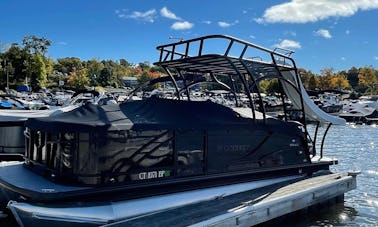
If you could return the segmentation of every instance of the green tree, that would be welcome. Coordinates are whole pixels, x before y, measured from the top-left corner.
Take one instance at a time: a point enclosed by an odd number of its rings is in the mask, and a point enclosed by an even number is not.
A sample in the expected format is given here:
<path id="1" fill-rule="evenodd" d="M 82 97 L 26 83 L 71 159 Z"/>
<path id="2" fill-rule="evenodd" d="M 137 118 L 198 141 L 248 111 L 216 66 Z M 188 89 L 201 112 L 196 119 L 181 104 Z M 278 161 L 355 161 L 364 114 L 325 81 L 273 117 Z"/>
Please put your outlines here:
<path id="1" fill-rule="evenodd" d="M 143 71 L 141 75 L 138 78 L 138 82 L 140 85 L 145 83 L 153 79 L 154 79 L 153 76 L 146 71 Z M 152 88 L 146 88 L 149 90 L 153 90 L 154 88 L 154 87 Z"/>
<path id="2" fill-rule="evenodd" d="M 110 69 L 106 67 L 102 69 L 99 76 L 97 82 L 98 80 L 98 82 L 101 86 L 105 87 L 110 85 L 111 77 L 112 77 L 112 73 Z"/>
<path id="3" fill-rule="evenodd" d="M 120 65 L 127 68 L 132 66 L 132 64 L 128 62 L 128 61 L 124 59 L 120 59 Z"/>
<path id="4" fill-rule="evenodd" d="M 160 66 L 152 66 L 150 69 L 151 72 L 153 72 L 157 73 L 162 74 L 166 73 L 164 69 Z"/>
<path id="5" fill-rule="evenodd" d="M 143 70 L 141 71 L 146 71 L 150 69 L 150 67 L 151 67 L 149 62 L 148 61 L 144 61 L 146 62 L 139 63 L 139 67 Z"/>
<path id="6" fill-rule="evenodd" d="M 346 76 L 352 88 L 356 89 L 359 83 L 358 73 L 358 69 L 354 67 L 351 68 L 347 71 Z"/>
<path id="7" fill-rule="evenodd" d="M 318 82 L 316 78 L 316 75 L 311 72 L 312 71 L 307 71 L 303 69 L 299 69 L 298 72 L 301 78 L 303 84 L 305 88 L 311 90 L 316 90 L 314 89 L 318 88 Z"/>
<path id="8" fill-rule="evenodd" d="M 9 86 L 15 71 L 15 69 L 12 65 L 12 62 L 6 62 L 5 66 L 3 70 L 3 74 L 5 75 L 5 82 L 8 89 L 9 87 Z"/>
<path id="9" fill-rule="evenodd" d="M 112 85 L 113 86 L 117 87 L 119 82 L 121 79 L 123 75 L 122 74 L 122 70 L 120 70 L 121 66 L 116 62 L 111 60 L 106 60 L 108 61 L 102 61 L 102 62 L 107 70 L 101 73 L 106 73 L 100 78 L 101 82 L 99 81 L 100 84 L 106 84 L 106 86 Z"/>
<path id="10" fill-rule="evenodd" d="M 58 84 L 56 80 L 56 77 L 54 77 L 53 72 L 54 65 L 55 63 L 53 59 L 49 57 L 50 58 L 44 58 L 44 60 L 46 71 L 46 80 L 45 87 L 48 87 L 57 86 Z"/>
<path id="11" fill-rule="evenodd" d="M 307 87 L 310 90 L 316 90 L 318 87 L 318 81 L 315 75 L 313 74 L 312 74 L 309 79 Z"/>
<path id="12" fill-rule="evenodd" d="M 10 83 L 15 83 L 23 81 L 25 78 L 25 72 L 24 74 L 25 67 L 24 63 L 26 59 L 26 55 L 24 51 L 16 44 L 12 44 L 8 50 L 4 53 L 2 54 L 4 61 L 6 58 L 7 64 L 12 64 L 12 74 L 10 74 Z M 1 75 L 2 79 L 6 77 L 6 73 L 4 70 Z"/>
<path id="13" fill-rule="evenodd" d="M 51 45 L 51 41 L 43 37 L 41 38 L 39 38 L 33 35 L 29 35 L 24 37 L 22 42 L 26 51 L 31 54 L 40 54 L 43 56 L 45 55 L 47 51 L 49 46 Z"/>
<path id="14" fill-rule="evenodd" d="M 261 93 L 265 93 L 265 94 L 267 93 L 267 89 L 269 85 L 269 81 L 267 80 L 261 80 L 259 83 L 259 89 Z"/>
<path id="15" fill-rule="evenodd" d="M 87 61 L 85 65 L 86 65 L 86 70 L 87 68 L 88 75 L 90 79 L 90 85 L 93 86 L 98 86 L 99 84 L 97 80 L 98 77 L 100 76 L 101 72 L 104 68 L 104 64 L 101 62 L 95 59 L 90 59 L 92 60 Z"/>
<path id="16" fill-rule="evenodd" d="M 30 79 L 30 84 L 33 89 L 37 89 L 46 86 L 47 79 L 47 75 L 48 68 L 46 68 L 46 64 L 44 55 L 45 55 L 47 51 L 49 46 L 51 45 L 51 41 L 45 38 L 39 38 L 33 35 L 23 37 L 23 43 L 24 47 L 23 49 L 25 56 L 24 63 L 24 67 L 25 65 L 24 71 L 26 75 L 25 79 L 25 83 L 29 83 L 28 78 Z"/>
<path id="17" fill-rule="evenodd" d="M 33 90 L 37 90 L 41 88 L 46 86 L 47 80 L 47 71 L 46 67 L 45 62 L 42 55 L 40 54 L 35 54 L 31 56 L 30 57 L 27 63 L 27 67 L 30 80 L 30 85 L 32 89 Z"/>
<path id="18" fill-rule="evenodd" d="M 269 83 L 266 89 L 266 92 L 269 94 L 281 93 L 282 90 L 280 85 L 278 79 L 273 79 L 269 80 Z"/>
<path id="19" fill-rule="evenodd" d="M 74 70 L 72 69 L 79 70 L 83 68 L 83 64 L 81 60 L 79 58 L 73 57 L 68 57 L 66 58 L 61 58 L 57 59 L 57 63 L 54 65 L 54 69 L 64 74 L 69 74 Z"/>

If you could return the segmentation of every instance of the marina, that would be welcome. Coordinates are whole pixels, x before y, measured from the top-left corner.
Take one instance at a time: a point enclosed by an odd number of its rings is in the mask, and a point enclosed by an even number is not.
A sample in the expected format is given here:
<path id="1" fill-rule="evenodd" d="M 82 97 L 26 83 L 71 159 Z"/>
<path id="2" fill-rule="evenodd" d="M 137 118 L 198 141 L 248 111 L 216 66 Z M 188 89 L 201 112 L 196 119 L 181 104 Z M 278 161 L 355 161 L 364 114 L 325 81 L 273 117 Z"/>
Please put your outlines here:
<path id="1" fill-rule="evenodd" d="M 30 226 L 34 225 L 45 226 L 53 224 L 75 225 L 79 223 L 90 225 L 137 225 L 151 221 L 156 225 L 171 225 L 182 219 L 182 225 L 213 226 L 232 225 L 251 226 L 336 198 L 343 198 L 344 194 L 356 188 L 356 173 L 332 173 L 329 168 L 339 162 L 324 155 L 324 143 L 331 125 L 345 125 L 344 119 L 326 113 L 312 101 L 302 84 L 291 52 L 285 53 L 270 50 L 233 37 L 221 35 L 210 35 L 156 47 L 160 53 L 159 61 L 155 63 L 164 69 L 167 75 L 150 81 L 131 92 L 126 100 L 119 104 L 108 104 L 86 103 L 66 112 L 40 117 L 27 118 L 24 125 L 25 149 L 24 162 L 6 163 L 0 167 L 1 204 L 8 209 L 19 225 Z M 260 80 L 279 80 L 281 85 L 282 114 L 279 119 L 268 115 L 259 86 Z M 234 104 L 192 99 L 190 89 L 200 84 L 212 84 L 231 94 Z M 175 91 L 170 99 L 159 97 L 159 93 L 151 92 L 150 96 L 142 99 L 134 99 L 138 91 L 170 81 Z M 222 43 L 225 48 L 223 52 L 208 53 L 206 48 L 211 42 Z M 267 59 L 251 59 L 243 57 L 250 52 L 257 52 Z M 175 215 L 171 218 L 160 218 L 172 215 L 171 209 L 181 212 L 185 216 Z M 199 218 L 195 219 L 190 215 L 202 210 Z M 310 122 L 315 123 L 315 130 L 309 131 Z M 291 118 L 290 113 L 295 113 L 296 119 Z M 320 126 L 325 126 L 326 130 L 319 130 Z M 225 78 L 229 78 L 228 83 L 222 82 Z M 157 206 L 158 201 L 166 201 Z M 245 94 L 242 100 L 241 91 Z"/>
<path id="2" fill-rule="evenodd" d="M 0 35 L 0 227 L 145 227 L 304 227 L 378 227 L 378 60 L 377 29 L 372 29 L 371 23 L 378 20 L 378 0 L 319 1 L 293 0 L 267 1 L 95 1 L 0 1 L 0 26 L 3 31 Z"/>

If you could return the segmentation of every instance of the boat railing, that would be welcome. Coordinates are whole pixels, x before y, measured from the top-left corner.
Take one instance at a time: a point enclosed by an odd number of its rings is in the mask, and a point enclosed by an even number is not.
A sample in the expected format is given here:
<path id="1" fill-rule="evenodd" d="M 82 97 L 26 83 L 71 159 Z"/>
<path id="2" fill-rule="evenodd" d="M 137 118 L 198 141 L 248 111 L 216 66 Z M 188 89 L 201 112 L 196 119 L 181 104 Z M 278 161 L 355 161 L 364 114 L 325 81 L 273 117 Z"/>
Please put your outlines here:
<path id="1" fill-rule="evenodd" d="M 190 39 L 164 45 L 158 46 L 157 49 L 160 53 L 158 65 L 164 65 L 168 75 L 174 69 L 178 75 L 182 69 L 187 70 L 189 69 L 193 71 L 199 70 L 203 72 L 214 73 L 222 73 L 226 74 L 231 72 L 239 77 L 246 87 L 248 82 L 244 75 L 249 73 L 251 83 L 257 85 L 257 81 L 261 80 L 261 78 L 273 79 L 275 78 L 279 80 L 283 83 L 292 83 L 302 99 L 300 87 L 300 81 L 295 62 L 290 56 L 294 52 L 290 50 L 279 48 L 272 50 L 265 48 L 249 42 L 225 35 L 210 35 L 206 36 Z M 294 77 L 293 81 L 289 81 L 282 75 L 284 71 L 291 71 Z M 185 60 L 190 58 L 194 58 L 198 59 L 196 66 L 192 65 L 189 67 L 184 64 L 190 64 Z M 249 93 L 253 89 L 258 89 L 252 92 L 260 93 L 259 88 L 255 86 L 244 89 Z M 301 108 L 292 111 L 304 112 L 303 100 L 301 100 Z M 254 101 L 252 97 L 249 97 L 250 101 L 250 105 L 253 109 Z M 209 58 L 212 56 L 223 57 L 216 60 Z M 212 65 L 208 69 L 203 69 L 207 63 Z M 260 104 L 262 107 L 262 97 L 259 95 Z M 205 60 L 204 56 L 210 56 Z M 174 81 L 174 75 L 170 76 Z M 179 93 L 179 89 L 176 87 L 177 93 Z M 265 116 L 265 111 L 262 112 Z"/>
<path id="2" fill-rule="evenodd" d="M 284 71 L 292 71 L 295 77 L 293 81 L 296 88 L 300 88 L 300 81 L 295 62 L 290 56 L 295 52 L 287 49 L 279 48 L 271 50 L 249 42 L 225 35 L 210 35 L 206 36 L 190 39 L 159 46 L 156 48 L 160 53 L 159 61 L 157 64 L 161 65 L 166 63 L 184 61 L 188 58 L 199 57 L 206 55 L 215 55 L 222 56 L 228 59 L 238 59 L 238 63 L 231 62 L 233 69 L 240 75 L 244 73 L 253 74 L 255 75 L 251 75 L 251 81 L 258 77 L 261 77 L 262 73 L 268 72 L 268 74 L 277 74 L 275 77 L 282 80 L 283 77 L 281 73 Z M 222 70 L 228 67 L 230 62 L 224 63 L 220 61 L 213 64 L 213 67 L 218 67 Z M 201 64 L 207 64 L 207 59 L 205 62 L 201 62 Z M 303 112 L 302 108 L 298 111 Z M 303 107 L 303 101 L 301 101 L 302 105 Z"/>
<path id="3" fill-rule="evenodd" d="M 289 113 L 296 113 L 300 118 L 299 120 L 303 125 L 308 136 L 305 110 L 299 75 L 295 62 L 291 56 L 295 51 L 282 48 L 276 48 L 272 50 L 265 48 L 249 42 L 225 35 L 210 35 L 192 39 L 184 40 L 164 45 L 158 46 L 157 49 L 160 53 L 158 64 L 162 66 L 170 76 L 176 85 L 174 73 L 184 77 L 181 71 L 187 70 L 195 72 L 196 70 L 212 74 L 223 73 L 225 74 L 232 73 L 238 77 L 243 83 L 249 99 L 253 117 L 256 118 L 254 104 L 259 101 L 261 106 L 263 106 L 262 99 L 258 85 L 259 81 L 266 79 L 278 79 L 279 83 L 283 83 L 292 88 L 299 96 L 299 107 L 288 110 L 284 104 L 283 108 L 285 119 L 287 122 Z M 257 93 L 258 97 L 256 100 L 248 94 L 252 92 Z M 290 72 L 293 78 L 289 80 L 286 72 Z M 262 111 L 264 120 L 266 119 L 264 108 Z M 245 75 L 249 75 L 250 82 L 246 79 Z M 176 86 L 177 93 L 178 95 L 180 90 Z M 209 65 L 208 69 L 204 69 L 206 65 Z M 282 94 L 283 104 L 285 99 Z M 197 65 L 189 65 L 193 63 Z"/>
<path id="4" fill-rule="evenodd" d="M 251 59 L 260 58 L 262 63 L 264 62 L 262 54 L 268 54 L 270 58 L 282 59 L 283 65 L 281 65 L 286 67 L 290 65 L 294 65 L 294 60 L 290 56 L 293 52 L 293 51 L 281 48 L 276 48 L 273 50 L 268 49 L 246 41 L 235 38 L 231 36 L 223 35 L 209 35 L 205 36 L 186 40 L 181 40 L 177 42 L 159 46 L 157 48 L 160 52 L 159 62 L 169 61 L 191 57 L 197 56 L 201 56 L 207 53 L 206 47 L 210 47 L 214 54 L 214 47 L 217 43 L 221 42 L 227 46 L 224 50 L 218 48 L 218 54 L 228 57 L 236 57 L 242 59 Z M 246 57 L 247 53 L 251 53 L 250 50 L 257 50 L 261 52 L 261 55 L 253 55 L 255 57 Z M 264 60 L 269 63 L 273 63 L 272 59 Z M 282 53 L 277 50 L 285 51 L 285 53 Z"/>

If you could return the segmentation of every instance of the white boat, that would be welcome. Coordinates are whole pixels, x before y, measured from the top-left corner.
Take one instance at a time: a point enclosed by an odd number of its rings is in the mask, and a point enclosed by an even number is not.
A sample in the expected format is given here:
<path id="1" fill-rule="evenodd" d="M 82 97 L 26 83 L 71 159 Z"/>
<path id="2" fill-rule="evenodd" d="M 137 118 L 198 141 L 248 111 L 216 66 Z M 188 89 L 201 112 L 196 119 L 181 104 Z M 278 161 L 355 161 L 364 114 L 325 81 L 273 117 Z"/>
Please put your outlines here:
<path id="1" fill-rule="evenodd" d="M 105 105 L 111 103 L 115 103 L 115 101 L 109 98 L 104 92 L 100 92 L 93 90 L 81 90 L 76 92 L 60 106 L 51 106 L 43 105 L 42 103 L 33 101 L 23 101 L 20 99 L 15 99 L 12 103 L 8 100 L 15 108 L 0 109 L 0 160 L 7 159 L 7 154 L 23 154 L 25 149 L 24 124 L 27 119 L 32 118 L 39 118 L 57 115 L 57 114 L 70 111 L 78 107 L 87 103 L 92 103 L 96 105 Z"/>
<path id="2" fill-rule="evenodd" d="M 32 118 L 37 118 L 51 116 L 77 108 L 77 106 L 69 106 L 65 107 L 43 110 L 0 110 L 0 158 L 2 153 L 4 158 L 6 154 L 23 154 L 25 150 L 24 124 L 27 119 Z"/>

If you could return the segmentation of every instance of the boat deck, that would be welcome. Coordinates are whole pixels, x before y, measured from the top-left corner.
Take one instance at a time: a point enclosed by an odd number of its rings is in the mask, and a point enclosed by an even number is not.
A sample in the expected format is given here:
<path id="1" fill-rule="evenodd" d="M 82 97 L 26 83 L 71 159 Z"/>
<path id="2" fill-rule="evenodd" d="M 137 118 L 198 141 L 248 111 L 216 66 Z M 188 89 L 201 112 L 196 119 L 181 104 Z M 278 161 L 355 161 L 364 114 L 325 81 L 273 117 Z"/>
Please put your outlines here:
<path id="1" fill-rule="evenodd" d="M 107 225 L 105 226 L 148 226 L 152 224 L 156 226 L 251 226 L 263 223 L 273 219 L 340 196 L 349 191 L 356 188 L 356 174 L 336 173 L 311 178 L 292 183 L 281 183 L 254 190 L 248 191 L 225 197 L 220 197 L 214 200 L 187 205 L 179 208 L 170 209 L 163 211 L 132 218 Z"/>

